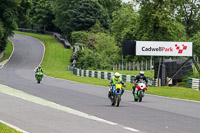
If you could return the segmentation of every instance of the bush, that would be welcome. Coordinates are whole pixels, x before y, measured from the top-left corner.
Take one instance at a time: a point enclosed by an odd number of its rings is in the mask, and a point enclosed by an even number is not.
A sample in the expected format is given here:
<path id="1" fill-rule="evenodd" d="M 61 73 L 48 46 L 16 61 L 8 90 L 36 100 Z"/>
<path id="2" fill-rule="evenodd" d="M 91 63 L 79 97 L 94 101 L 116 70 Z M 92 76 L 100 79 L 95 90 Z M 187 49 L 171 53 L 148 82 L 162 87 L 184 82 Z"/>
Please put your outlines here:
<path id="1" fill-rule="evenodd" d="M 72 58 L 77 60 L 77 67 L 78 67 L 86 69 L 90 68 L 97 69 L 111 69 L 112 65 L 115 64 L 121 59 L 119 55 L 119 48 L 120 47 L 116 46 L 116 42 L 114 38 L 110 35 L 105 33 L 98 33 L 96 34 L 92 33 L 88 33 L 88 37 L 87 39 L 88 41 L 84 44 L 84 48 L 76 53 L 76 55 Z"/>
<path id="2" fill-rule="evenodd" d="M 71 33 L 71 37 L 73 45 L 75 43 L 81 43 L 86 44 L 88 41 L 89 34 L 85 31 L 75 31 Z"/>

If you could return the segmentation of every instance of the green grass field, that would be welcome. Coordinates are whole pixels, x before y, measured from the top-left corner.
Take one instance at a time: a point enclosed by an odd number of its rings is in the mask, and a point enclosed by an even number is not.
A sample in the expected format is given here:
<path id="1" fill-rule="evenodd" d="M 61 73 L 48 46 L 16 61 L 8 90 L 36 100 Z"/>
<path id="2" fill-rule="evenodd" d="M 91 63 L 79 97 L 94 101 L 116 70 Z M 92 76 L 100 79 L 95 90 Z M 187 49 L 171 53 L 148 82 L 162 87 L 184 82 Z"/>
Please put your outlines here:
<path id="1" fill-rule="evenodd" d="M 95 78 L 85 77 L 81 77 L 74 75 L 73 75 L 71 71 L 67 71 L 67 67 L 70 63 L 70 57 L 72 54 L 72 49 L 66 49 L 51 36 L 38 34 L 34 34 L 21 32 L 15 32 L 15 33 L 27 35 L 38 38 L 40 40 L 45 43 L 46 50 L 45 55 L 45 57 L 42 64 L 43 69 L 45 74 L 53 77 L 65 79 L 84 83 L 98 85 L 107 87 L 109 81 L 107 80 Z M 165 96 L 170 97 L 186 99 L 200 101 L 200 92 L 192 89 L 181 87 L 148 87 L 148 89 L 147 93 L 155 95 Z M 133 85 L 132 83 L 126 83 L 127 87 L 126 90 L 131 90 Z M 136 75 L 140 72 L 137 71 L 136 72 L 132 72 L 131 76 L 132 75 Z M 120 72 L 119 70 L 120 73 L 125 74 L 126 74 L 131 72 L 125 71 Z M 152 74 L 150 71 L 148 72 Z"/>
<path id="2" fill-rule="evenodd" d="M 8 43 L 5 50 L 6 55 L 5 53 L 5 59 L 8 59 L 10 56 L 13 50 L 13 46 L 11 42 L 12 41 L 8 41 Z"/>
<path id="3" fill-rule="evenodd" d="M 7 125 L 0 123 L 0 133 L 22 133 L 18 131 L 7 126 Z"/>

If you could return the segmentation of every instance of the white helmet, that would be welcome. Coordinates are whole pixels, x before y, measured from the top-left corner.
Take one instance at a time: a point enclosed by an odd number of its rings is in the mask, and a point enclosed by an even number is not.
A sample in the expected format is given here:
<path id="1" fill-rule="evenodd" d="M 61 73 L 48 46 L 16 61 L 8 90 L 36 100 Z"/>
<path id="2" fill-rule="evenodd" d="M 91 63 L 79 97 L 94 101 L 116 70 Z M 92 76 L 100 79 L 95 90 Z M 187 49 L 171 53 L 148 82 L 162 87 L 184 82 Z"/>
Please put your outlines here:
<path id="1" fill-rule="evenodd" d="M 144 71 L 140 71 L 139 75 L 140 73 L 140 76 L 144 76 Z"/>

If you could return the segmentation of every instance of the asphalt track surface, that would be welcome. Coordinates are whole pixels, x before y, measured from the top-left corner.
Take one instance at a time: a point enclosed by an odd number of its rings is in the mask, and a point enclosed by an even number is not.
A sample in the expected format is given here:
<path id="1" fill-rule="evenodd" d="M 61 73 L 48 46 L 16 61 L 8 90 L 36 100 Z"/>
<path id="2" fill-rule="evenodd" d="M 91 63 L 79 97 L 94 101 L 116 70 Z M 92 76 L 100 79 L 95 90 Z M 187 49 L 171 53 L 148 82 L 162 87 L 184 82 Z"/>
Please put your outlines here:
<path id="1" fill-rule="evenodd" d="M 134 100 L 130 91 L 126 91 L 122 97 L 122 101 L 119 107 L 112 107 L 108 98 L 107 97 L 108 88 L 98 86 L 79 83 L 45 76 L 41 83 L 42 84 L 37 84 L 34 77 L 34 69 L 42 60 L 44 48 L 40 41 L 31 37 L 20 35 L 16 35 L 12 40 L 14 47 L 14 52 L 11 58 L 0 71 L 0 84 L 5 85 L 32 95 L 58 104 L 99 118 L 118 124 L 116 125 L 89 119 L 52 108 L 48 107 L 28 101 L 2 93 L 0 93 L 0 119 L 16 126 L 30 133 L 69 133 L 67 132 L 76 133 L 80 132 L 87 133 L 112 133 L 121 132 L 126 133 L 130 132 L 147 133 L 200 133 L 200 102 L 195 102 L 183 100 L 161 97 L 150 95 L 146 95 L 141 103 L 132 101 Z"/>

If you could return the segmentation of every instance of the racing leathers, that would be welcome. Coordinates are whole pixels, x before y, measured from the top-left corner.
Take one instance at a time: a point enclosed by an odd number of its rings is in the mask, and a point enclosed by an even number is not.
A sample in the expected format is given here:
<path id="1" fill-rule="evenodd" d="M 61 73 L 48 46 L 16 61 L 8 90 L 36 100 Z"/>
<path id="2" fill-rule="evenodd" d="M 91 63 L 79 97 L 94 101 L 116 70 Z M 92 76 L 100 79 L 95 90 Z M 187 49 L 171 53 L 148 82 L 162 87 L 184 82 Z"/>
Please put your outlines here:
<path id="1" fill-rule="evenodd" d="M 145 81 L 147 86 L 148 81 L 146 77 L 145 76 L 137 75 L 134 80 L 134 84 L 135 83 L 133 87 L 132 86 L 133 89 L 132 94 L 137 93 L 138 90 L 136 88 L 137 83 L 141 80 Z"/>
<path id="2" fill-rule="evenodd" d="M 111 89 L 110 87 L 108 94 L 108 98 L 112 99 L 111 98 L 111 97 L 113 94 L 113 86 L 116 84 L 122 84 L 125 88 L 126 86 L 124 82 L 123 82 L 121 78 L 118 78 L 118 80 L 116 80 L 115 76 L 113 76 L 108 85 L 111 85 Z M 122 91 L 122 95 L 124 93 L 124 89 L 122 88 L 121 87 Z"/>

